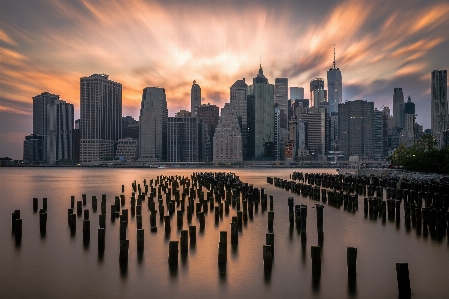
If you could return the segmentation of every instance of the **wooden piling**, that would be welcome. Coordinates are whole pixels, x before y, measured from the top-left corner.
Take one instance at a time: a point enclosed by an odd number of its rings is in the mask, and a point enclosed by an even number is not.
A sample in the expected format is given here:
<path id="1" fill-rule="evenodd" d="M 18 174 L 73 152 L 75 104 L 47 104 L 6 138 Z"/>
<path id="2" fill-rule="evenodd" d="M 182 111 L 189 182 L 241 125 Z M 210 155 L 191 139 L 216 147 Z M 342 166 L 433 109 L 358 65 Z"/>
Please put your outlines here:
<path id="1" fill-rule="evenodd" d="M 178 249 L 179 245 L 179 241 L 170 241 L 169 244 L 169 248 L 168 261 L 170 265 L 176 265 L 178 262 L 178 254 L 179 250 Z"/>
<path id="2" fill-rule="evenodd" d="M 140 228 L 139 228 L 137 230 L 137 250 L 139 253 L 143 252 L 144 248 L 144 229 Z"/>
<path id="3" fill-rule="evenodd" d="M 120 240 L 120 248 L 119 257 L 119 261 L 121 264 L 125 264 L 128 263 L 128 258 L 129 244 L 129 240 Z"/>
<path id="4" fill-rule="evenodd" d="M 180 243 L 180 248 L 181 254 L 184 254 L 188 252 L 189 232 L 188 230 L 181 230 Z"/>
<path id="5" fill-rule="evenodd" d="M 195 244 L 196 242 L 196 226 L 189 226 L 189 232 L 190 244 Z"/>
<path id="6" fill-rule="evenodd" d="M 356 270 L 357 252 L 357 248 L 351 247 L 347 247 L 347 261 L 348 273 L 348 277 L 355 277 L 356 275 Z"/>
<path id="7" fill-rule="evenodd" d="M 33 198 L 33 210 L 35 213 L 38 209 L 38 198 Z"/>
<path id="8" fill-rule="evenodd" d="M 312 272 L 314 275 L 321 274 L 321 250 L 320 246 L 311 246 L 311 250 L 312 266 Z"/>
<path id="9" fill-rule="evenodd" d="M 220 231 L 219 243 L 218 250 L 218 263 L 221 264 L 226 264 L 227 260 L 227 231 Z"/>
<path id="10" fill-rule="evenodd" d="M 266 245 L 270 245 L 272 247 L 270 247 L 272 252 L 272 256 L 274 259 L 274 233 L 266 233 Z"/>
<path id="11" fill-rule="evenodd" d="M 264 265 L 265 267 L 269 267 L 272 266 L 272 262 L 273 258 L 272 252 L 271 245 L 263 245 L 263 257 Z"/>
<path id="12" fill-rule="evenodd" d="M 396 263 L 397 280 L 398 284 L 399 298 L 410 298 L 411 296 L 411 292 L 409 274 L 408 263 Z"/>

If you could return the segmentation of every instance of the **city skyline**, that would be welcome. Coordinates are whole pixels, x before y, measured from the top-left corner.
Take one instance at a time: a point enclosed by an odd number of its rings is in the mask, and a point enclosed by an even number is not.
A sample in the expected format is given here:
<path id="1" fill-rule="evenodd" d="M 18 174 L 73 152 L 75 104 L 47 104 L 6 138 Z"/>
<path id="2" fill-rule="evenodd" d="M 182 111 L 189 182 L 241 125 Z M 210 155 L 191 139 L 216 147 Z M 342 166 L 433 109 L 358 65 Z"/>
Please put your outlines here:
<path id="1" fill-rule="evenodd" d="M 205 1 L 179 2 L 134 1 L 124 6 L 118 1 L 78 1 L 52 2 L 6 1 L 1 4 L 0 39 L 0 78 L 0 156 L 21 157 L 23 137 L 32 131 L 32 97 L 44 92 L 55 94 L 75 106 L 75 120 L 80 114 L 79 79 L 97 73 L 106 73 L 115 81 L 123 84 L 123 115 L 139 116 L 142 89 L 149 86 L 160 86 L 166 89 L 169 115 L 190 107 L 190 91 L 193 79 L 201 86 L 203 103 L 210 103 L 222 107 L 229 101 L 229 88 L 237 79 L 253 77 L 261 62 L 269 82 L 274 82 L 276 78 L 288 78 L 290 87 L 304 87 L 307 93 L 309 81 L 317 77 L 324 78 L 333 61 L 333 45 L 336 44 L 336 64 L 343 73 L 343 102 L 361 99 L 374 102 L 375 107 L 387 106 L 392 108 L 393 92 L 394 87 L 402 88 L 406 99 L 410 95 L 416 106 L 417 122 L 430 129 L 430 91 L 432 70 L 449 68 L 448 46 L 449 4 L 442 1 L 399 3 L 356 1 L 319 2 L 314 3 L 285 1 L 276 3 L 247 1 L 243 2 L 210 3 Z"/>

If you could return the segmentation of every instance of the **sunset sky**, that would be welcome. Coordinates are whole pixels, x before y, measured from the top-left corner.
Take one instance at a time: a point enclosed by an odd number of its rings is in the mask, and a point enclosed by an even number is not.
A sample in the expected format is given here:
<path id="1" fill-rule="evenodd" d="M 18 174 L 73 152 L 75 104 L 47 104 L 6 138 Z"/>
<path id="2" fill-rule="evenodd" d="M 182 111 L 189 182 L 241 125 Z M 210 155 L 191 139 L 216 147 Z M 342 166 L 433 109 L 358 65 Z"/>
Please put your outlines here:
<path id="1" fill-rule="evenodd" d="M 79 118 L 79 79 L 94 73 L 107 73 L 110 79 L 123 84 L 123 115 L 130 115 L 138 119 L 143 87 L 152 86 L 165 87 L 170 116 L 181 109 L 190 109 L 190 88 L 194 79 L 202 87 L 203 103 L 217 104 L 220 108 L 229 100 L 229 88 L 236 80 L 245 77 L 250 83 L 257 72 L 261 60 L 264 73 L 271 84 L 276 77 L 288 77 L 290 86 L 302 86 L 308 95 L 310 79 L 323 77 L 327 88 L 326 71 L 332 66 L 334 42 L 336 46 L 336 62 L 343 74 L 343 101 L 362 99 L 375 102 L 375 107 L 389 106 L 392 110 L 393 87 L 402 87 L 406 99 L 409 94 L 416 105 L 417 122 L 430 129 L 430 74 L 433 69 L 449 69 L 449 3 L 445 1 L 386 1 L 382 0 L 308 1 L 223 1 L 72 0 L 0 0 L 0 157 L 22 158 L 24 137 L 32 132 L 32 97 L 45 91 L 61 95 L 62 100 L 75 104 L 75 119 Z"/>

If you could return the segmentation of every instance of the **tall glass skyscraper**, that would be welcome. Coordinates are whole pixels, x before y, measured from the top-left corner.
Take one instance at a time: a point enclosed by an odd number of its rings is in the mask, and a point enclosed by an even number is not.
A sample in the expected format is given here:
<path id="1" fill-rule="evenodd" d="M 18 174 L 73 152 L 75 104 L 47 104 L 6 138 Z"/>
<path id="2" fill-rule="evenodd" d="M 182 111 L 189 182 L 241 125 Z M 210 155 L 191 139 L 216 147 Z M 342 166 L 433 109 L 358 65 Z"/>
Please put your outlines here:
<path id="1" fill-rule="evenodd" d="M 122 128 L 121 129 L 122 121 L 122 86 L 121 84 L 108 79 L 109 76 L 105 74 L 94 74 L 88 77 L 81 77 L 80 82 L 80 162 L 85 163 L 113 159 L 115 154 L 115 146 L 117 141 L 121 138 Z"/>
<path id="2" fill-rule="evenodd" d="M 332 68 L 329 69 L 327 73 L 328 87 L 329 114 L 332 114 L 334 112 L 338 112 L 338 104 L 342 104 L 342 75 L 340 69 L 336 67 L 335 56 L 335 47 L 334 50 L 334 59 Z"/>
<path id="3" fill-rule="evenodd" d="M 140 125 L 139 142 L 140 142 L 139 159 L 140 161 L 155 162 L 167 161 L 167 131 L 168 113 L 166 97 L 164 88 L 154 87 L 148 87 L 143 90 L 139 121 Z"/>
<path id="4" fill-rule="evenodd" d="M 431 128 L 432 134 L 436 140 L 439 148 L 444 145 L 444 131 L 449 128 L 449 114 L 447 94 L 447 70 L 434 70 L 431 74 Z"/>

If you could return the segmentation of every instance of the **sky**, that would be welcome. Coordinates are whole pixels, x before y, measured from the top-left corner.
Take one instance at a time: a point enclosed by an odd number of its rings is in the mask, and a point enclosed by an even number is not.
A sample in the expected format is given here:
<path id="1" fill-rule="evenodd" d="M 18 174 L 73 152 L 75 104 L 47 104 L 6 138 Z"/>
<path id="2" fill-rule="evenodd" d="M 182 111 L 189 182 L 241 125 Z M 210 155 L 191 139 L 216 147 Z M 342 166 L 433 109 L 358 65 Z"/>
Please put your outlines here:
<path id="1" fill-rule="evenodd" d="M 121 83 L 123 87 L 123 115 L 131 115 L 138 120 L 142 91 L 147 86 L 165 87 L 170 116 L 182 109 L 190 110 L 190 89 L 194 79 L 202 88 L 202 103 L 215 104 L 221 108 L 229 99 L 229 88 L 236 80 L 244 78 L 250 84 L 261 63 L 270 84 L 278 77 L 288 77 L 290 86 L 304 87 L 307 98 L 311 79 L 318 77 L 324 78 L 327 87 L 326 72 L 332 66 L 334 43 L 336 48 L 336 65 L 341 69 L 343 80 L 343 101 L 361 100 L 372 101 L 379 110 L 388 105 L 392 111 L 393 88 L 399 87 L 403 89 L 405 101 L 409 95 L 416 106 L 417 122 L 430 129 L 430 76 L 432 69 L 449 69 L 449 2 L 437 0 L 420 1 L 416 0 L 398 1 L 377 0 L 253 1 L 166 0 L 162 1 L 136 0 L 0 0 L 0 157 L 23 158 L 23 138 L 32 132 L 32 97 L 46 91 L 60 95 L 61 99 L 75 105 L 75 119 L 79 118 L 79 101 L 80 77 L 98 73 L 108 74 L 111 80 Z"/>

